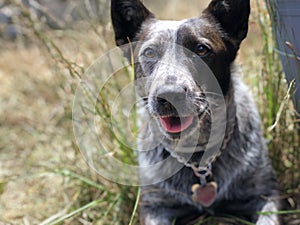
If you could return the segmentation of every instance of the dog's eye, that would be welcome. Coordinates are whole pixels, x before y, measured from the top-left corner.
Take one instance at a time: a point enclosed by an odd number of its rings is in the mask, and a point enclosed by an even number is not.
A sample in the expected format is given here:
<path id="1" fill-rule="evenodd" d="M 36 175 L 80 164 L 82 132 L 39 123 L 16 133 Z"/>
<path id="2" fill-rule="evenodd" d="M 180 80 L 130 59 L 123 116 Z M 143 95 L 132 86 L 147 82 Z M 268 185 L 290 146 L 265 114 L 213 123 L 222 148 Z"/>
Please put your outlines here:
<path id="1" fill-rule="evenodd" d="M 154 58 L 155 56 L 155 51 L 151 48 L 146 48 L 143 53 L 144 56 L 148 58 Z"/>
<path id="2" fill-rule="evenodd" d="M 207 56 L 211 51 L 210 47 L 207 46 L 203 44 L 200 44 L 196 47 L 195 52 L 198 56 L 203 57 Z"/>

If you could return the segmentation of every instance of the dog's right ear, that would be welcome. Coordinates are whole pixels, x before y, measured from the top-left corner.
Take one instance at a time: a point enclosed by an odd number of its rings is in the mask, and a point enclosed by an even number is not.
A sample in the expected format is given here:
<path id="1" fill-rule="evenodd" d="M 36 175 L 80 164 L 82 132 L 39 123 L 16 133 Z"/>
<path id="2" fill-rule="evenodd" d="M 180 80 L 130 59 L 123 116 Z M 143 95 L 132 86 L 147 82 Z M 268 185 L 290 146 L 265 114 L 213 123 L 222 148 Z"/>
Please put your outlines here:
<path id="1" fill-rule="evenodd" d="M 115 34 L 115 39 L 118 46 L 128 43 L 129 41 L 133 41 L 134 38 L 140 30 L 141 26 L 142 26 L 143 22 L 150 18 L 154 18 L 154 16 L 143 4 L 140 0 L 111 0 L 111 16 L 113 27 Z"/>
<path id="2" fill-rule="evenodd" d="M 248 31 L 248 23 L 250 11 L 250 0 L 211 0 L 209 6 L 205 9 L 203 13 L 207 15 L 213 16 L 213 17 L 221 26 L 223 30 L 227 33 L 229 37 L 235 44 L 237 48 L 241 42 L 246 36 Z"/>

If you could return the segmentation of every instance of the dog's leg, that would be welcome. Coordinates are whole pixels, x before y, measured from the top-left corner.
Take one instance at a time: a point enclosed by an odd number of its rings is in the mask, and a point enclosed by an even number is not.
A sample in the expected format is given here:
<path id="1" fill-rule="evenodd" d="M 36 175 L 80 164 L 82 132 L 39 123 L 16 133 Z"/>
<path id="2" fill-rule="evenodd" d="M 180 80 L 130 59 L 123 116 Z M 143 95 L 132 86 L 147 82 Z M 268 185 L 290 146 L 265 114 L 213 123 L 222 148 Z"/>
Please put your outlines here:
<path id="1" fill-rule="evenodd" d="M 280 221 L 278 215 L 276 214 L 272 214 L 270 213 L 270 215 L 260 215 L 257 220 L 256 225 L 280 225 Z M 276 204 L 273 202 L 267 202 L 264 206 L 262 210 L 262 212 L 275 212 L 278 210 Z"/>
<path id="2" fill-rule="evenodd" d="M 140 215 L 141 223 L 143 225 L 172 225 L 172 219 L 169 217 L 167 217 L 164 211 L 164 209 L 160 208 L 156 208 L 156 210 L 153 209 L 143 208 L 141 210 L 141 217 Z"/>
<path id="3" fill-rule="evenodd" d="M 161 218 L 160 216 L 156 215 L 148 214 L 144 219 L 141 224 L 144 225 L 171 225 L 172 223 L 173 222 L 166 218 Z"/>
<path id="4" fill-rule="evenodd" d="M 201 216 L 203 212 L 197 208 L 187 205 L 180 205 L 173 204 L 169 205 L 157 205 L 157 207 L 145 206 L 141 206 L 140 211 L 140 216 L 141 224 L 144 225 L 174 225 L 172 224 L 181 225 L 185 225 L 189 224 L 193 221 Z"/>

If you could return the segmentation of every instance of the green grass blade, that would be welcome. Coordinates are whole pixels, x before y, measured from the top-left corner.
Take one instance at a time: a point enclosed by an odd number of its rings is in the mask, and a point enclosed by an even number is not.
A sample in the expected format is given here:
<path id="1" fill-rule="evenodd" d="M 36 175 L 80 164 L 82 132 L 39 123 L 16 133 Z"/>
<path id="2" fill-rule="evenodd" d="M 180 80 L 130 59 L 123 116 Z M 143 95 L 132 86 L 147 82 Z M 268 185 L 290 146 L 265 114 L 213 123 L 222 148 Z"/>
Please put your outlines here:
<path id="1" fill-rule="evenodd" d="M 87 209 L 94 207 L 99 204 L 105 201 L 96 200 L 94 201 L 93 201 L 73 211 L 63 216 L 56 220 L 49 223 L 48 225 L 54 225 L 58 224 L 71 217 L 82 212 Z"/>
<path id="2" fill-rule="evenodd" d="M 116 197 L 111 203 L 105 213 L 104 216 L 105 218 L 107 216 L 113 207 L 117 202 L 121 196 L 121 194 L 118 194 Z"/>
<path id="3" fill-rule="evenodd" d="M 74 179 L 77 179 L 88 185 L 96 188 L 102 191 L 107 191 L 106 188 L 94 182 L 93 181 L 86 178 L 73 172 L 66 169 L 62 169 L 64 170 L 57 170 L 56 173 L 64 176 L 70 177 Z"/>
<path id="4" fill-rule="evenodd" d="M 300 209 L 296 210 L 285 210 L 277 211 L 263 212 L 259 212 L 256 214 L 261 215 L 270 215 L 275 214 L 280 215 L 295 214 L 300 214 Z"/>
<path id="5" fill-rule="evenodd" d="M 139 186 L 138 190 L 136 200 L 133 211 L 131 217 L 129 224 L 129 225 L 133 225 L 134 218 L 136 214 L 140 198 L 141 189 Z"/>

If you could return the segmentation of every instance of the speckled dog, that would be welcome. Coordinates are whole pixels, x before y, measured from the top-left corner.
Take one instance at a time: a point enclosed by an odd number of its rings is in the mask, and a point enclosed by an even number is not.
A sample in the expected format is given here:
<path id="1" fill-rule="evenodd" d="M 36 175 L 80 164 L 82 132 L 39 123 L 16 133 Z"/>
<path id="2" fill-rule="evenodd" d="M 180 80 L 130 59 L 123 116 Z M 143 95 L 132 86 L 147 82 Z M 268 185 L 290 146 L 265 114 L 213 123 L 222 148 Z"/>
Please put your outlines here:
<path id="1" fill-rule="evenodd" d="M 136 64 L 135 73 L 138 93 L 144 100 L 140 110 L 140 120 L 148 125 L 142 132 L 148 138 L 151 151 L 142 151 L 139 155 L 140 166 L 151 165 L 166 160 L 158 169 L 141 170 L 140 177 L 147 185 L 143 186 L 140 205 L 141 217 L 141 224 L 152 225 L 191 224 L 202 215 L 233 215 L 260 225 L 278 225 L 279 221 L 276 215 L 258 216 L 257 211 L 276 211 L 278 207 L 277 199 L 278 193 L 277 183 L 270 162 L 263 137 L 261 133 L 259 116 L 248 89 L 239 78 L 239 72 L 234 63 L 240 44 L 247 34 L 250 5 L 250 0 L 212 0 L 200 17 L 179 21 L 160 21 L 138 0 L 111 0 L 111 13 L 116 42 L 118 46 L 132 42 Z M 217 138 L 224 124 L 224 134 L 220 141 L 220 149 L 207 160 L 204 168 L 199 166 L 212 134 Z M 210 81 L 215 79 L 220 89 L 219 93 L 224 101 L 224 110 L 221 103 L 208 93 L 212 92 Z M 191 155 L 173 149 L 181 141 L 179 148 L 195 144 L 196 151 Z M 213 120 L 213 111 L 225 114 L 223 119 L 217 115 Z M 173 176 L 163 179 L 163 175 L 167 174 L 173 171 Z M 145 148 L 145 142 L 140 142 L 140 149 Z M 217 124 L 220 129 L 213 130 L 213 124 Z M 177 172 L 178 164 L 182 167 Z M 150 142 L 157 143 L 152 146 Z"/>

